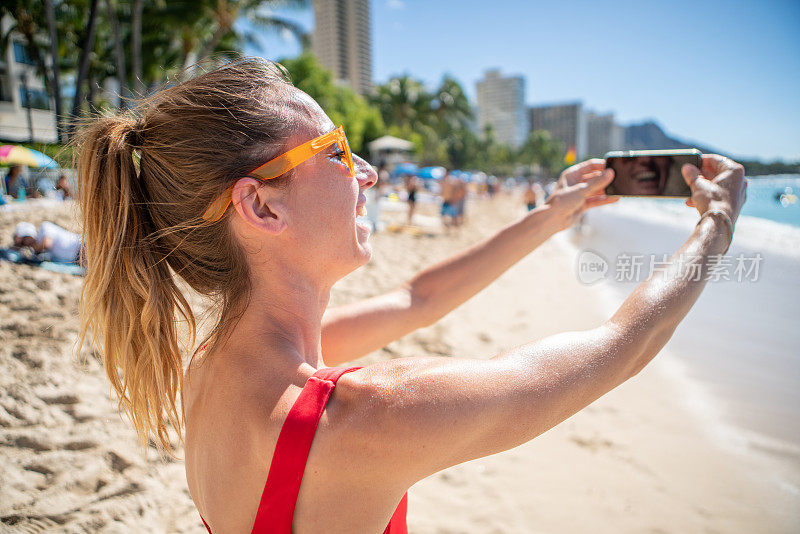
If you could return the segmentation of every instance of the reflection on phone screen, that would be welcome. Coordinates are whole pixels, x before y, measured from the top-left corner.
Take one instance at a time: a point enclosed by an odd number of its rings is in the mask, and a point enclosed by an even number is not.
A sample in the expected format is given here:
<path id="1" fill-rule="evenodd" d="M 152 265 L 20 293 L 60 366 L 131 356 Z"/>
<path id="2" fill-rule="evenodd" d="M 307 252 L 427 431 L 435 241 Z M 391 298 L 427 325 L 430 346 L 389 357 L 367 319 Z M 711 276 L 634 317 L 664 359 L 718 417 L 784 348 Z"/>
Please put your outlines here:
<path id="1" fill-rule="evenodd" d="M 621 157 L 609 157 L 606 164 L 616 172 L 613 182 L 607 187 L 606 193 L 610 195 L 653 196 L 691 196 L 691 191 L 682 176 L 681 171 L 682 166 L 687 163 L 697 164 L 697 158 L 693 156 L 665 156 L 655 155 L 651 156 Z"/>

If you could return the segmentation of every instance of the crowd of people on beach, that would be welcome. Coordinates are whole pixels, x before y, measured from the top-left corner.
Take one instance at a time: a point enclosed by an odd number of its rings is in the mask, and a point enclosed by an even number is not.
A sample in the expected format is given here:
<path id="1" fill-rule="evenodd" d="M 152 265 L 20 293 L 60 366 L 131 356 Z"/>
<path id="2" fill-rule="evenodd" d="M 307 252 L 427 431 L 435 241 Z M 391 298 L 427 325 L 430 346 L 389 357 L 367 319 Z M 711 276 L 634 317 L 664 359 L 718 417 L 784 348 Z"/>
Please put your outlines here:
<path id="1" fill-rule="evenodd" d="M 0 191 L 0 206 L 10 201 L 23 201 L 29 198 L 51 198 L 63 200 L 74 198 L 74 192 L 65 173 L 59 173 L 55 181 L 47 175 L 35 173 L 24 174 L 22 165 L 14 165 L 9 168 L 2 182 L 2 191 Z"/>
<path id="2" fill-rule="evenodd" d="M 517 194 L 521 191 L 521 200 L 528 211 L 544 204 L 555 183 L 548 183 L 545 187 L 540 179 L 523 179 L 521 185 L 518 179 L 510 178 L 502 180 L 494 176 L 485 177 L 478 181 L 473 181 L 457 171 L 451 172 L 445 171 L 443 177 L 437 180 L 425 180 L 413 174 L 402 174 L 392 182 L 392 174 L 387 166 L 382 164 L 377 169 L 378 180 L 368 193 L 368 216 L 375 231 L 381 227 L 380 216 L 380 200 L 386 196 L 394 196 L 396 200 L 405 200 L 407 205 L 406 226 L 414 226 L 414 220 L 421 194 L 426 192 L 434 196 L 435 200 L 439 205 L 439 214 L 441 218 L 441 226 L 445 233 L 449 233 L 463 226 L 465 221 L 467 197 L 471 196 L 475 198 L 484 197 L 492 199 L 501 191 L 510 194 Z"/>

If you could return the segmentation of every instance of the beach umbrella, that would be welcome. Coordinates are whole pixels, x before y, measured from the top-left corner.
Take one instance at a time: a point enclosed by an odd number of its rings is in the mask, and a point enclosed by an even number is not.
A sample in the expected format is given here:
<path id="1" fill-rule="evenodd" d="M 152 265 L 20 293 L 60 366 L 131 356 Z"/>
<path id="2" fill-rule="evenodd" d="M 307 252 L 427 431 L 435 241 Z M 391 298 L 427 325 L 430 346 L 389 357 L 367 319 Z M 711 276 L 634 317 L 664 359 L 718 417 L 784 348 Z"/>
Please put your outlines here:
<path id="1" fill-rule="evenodd" d="M 446 173 L 446 169 L 443 167 L 433 166 L 435 167 L 426 167 L 421 169 L 417 172 L 417 176 L 424 179 L 431 179 L 438 180 L 444 177 Z"/>
<path id="2" fill-rule="evenodd" d="M 402 174 L 416 174 L 418 170 L 417 164 L 410 163 L 398 163 L 392 171 L 392 176 L 398 176 Z"/>
<path id="3" fill-rule="evenodd" d="M 55 160 L 44 154 L 38 151 L 21 146 L 15 145 L 4 145 L 0 147 L 0 165 L 25 165 L 29 167 L 49 169 L 54 169 L 59 167 Z"/>

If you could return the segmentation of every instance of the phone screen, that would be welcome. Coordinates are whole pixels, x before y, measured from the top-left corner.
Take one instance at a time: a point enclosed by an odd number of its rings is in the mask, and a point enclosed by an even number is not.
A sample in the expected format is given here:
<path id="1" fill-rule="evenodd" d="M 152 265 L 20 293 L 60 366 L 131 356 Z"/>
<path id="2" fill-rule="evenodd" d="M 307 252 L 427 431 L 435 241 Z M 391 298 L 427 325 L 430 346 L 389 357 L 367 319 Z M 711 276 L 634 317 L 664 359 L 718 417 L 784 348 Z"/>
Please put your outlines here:
<path id="1" fill-rule="evenodd" d="M 691 190 L 680 172 L 683 165 L 689 163 L 699 167 L 701 163 L 700 154 L 651 154 L 639 155 L 633 154 L 624 156 L 611 156 L 606 158 L 606 166 L 613 169 L 615 173 L 614 181 L 606 188 L 606 195 L 633 196 L 654 196 L 691 197 Z"/>

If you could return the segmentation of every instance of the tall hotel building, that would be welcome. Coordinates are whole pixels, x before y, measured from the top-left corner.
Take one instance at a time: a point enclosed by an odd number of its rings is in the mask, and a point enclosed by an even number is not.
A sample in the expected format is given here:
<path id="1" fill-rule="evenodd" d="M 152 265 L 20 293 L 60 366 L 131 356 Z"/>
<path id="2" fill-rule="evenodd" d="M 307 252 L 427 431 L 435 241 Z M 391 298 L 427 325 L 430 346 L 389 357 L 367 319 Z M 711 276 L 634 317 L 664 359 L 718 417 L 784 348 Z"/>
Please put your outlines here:
<path id="1" fill-rule="evenodd" d="M 587 151 L 586 156 L 591 157 L 603 157 L 606 152 L 613 150 L 622 150 L 624 143 L 624 129 L 615 122 L 613 113 L 608 113 L 603 115 L 592 112 L 586 113 L 587 129 Z"/>
<path id="2" fill-rule="evenodd" d="M 587 116 L 581 102 L 552 105 L 538 105 L 530 108 L 530 130 L 545 130 L 562 143 L 565 151 L 574 146 L 576 152 L 576 156 L 579 160 L 585 157 L 587 153 Z"/>
<path id="3" fill-rule="evenodd" d="M 528 134 L 529 128 L 529 122 L 526 115 L 524 79 L 520 76 L 503 77 L 498 69 L 486 71 L 484 78 L 477 82 L 478 118 L 479 126 L 482 131 L 487 125 L 492 127 L 496 140 L 501 143 L 517 147 L 523 144 Z"/>
<path id="4" fill-rule="evenodd" d="M 369 0 L 314 0 L 315 26 L 312 37 L 312 50 L 323 66 L 333 71 L 337 82 L 347 85 L 364 96 L 371 91 L 372 83 L 370 5 Z"/>

